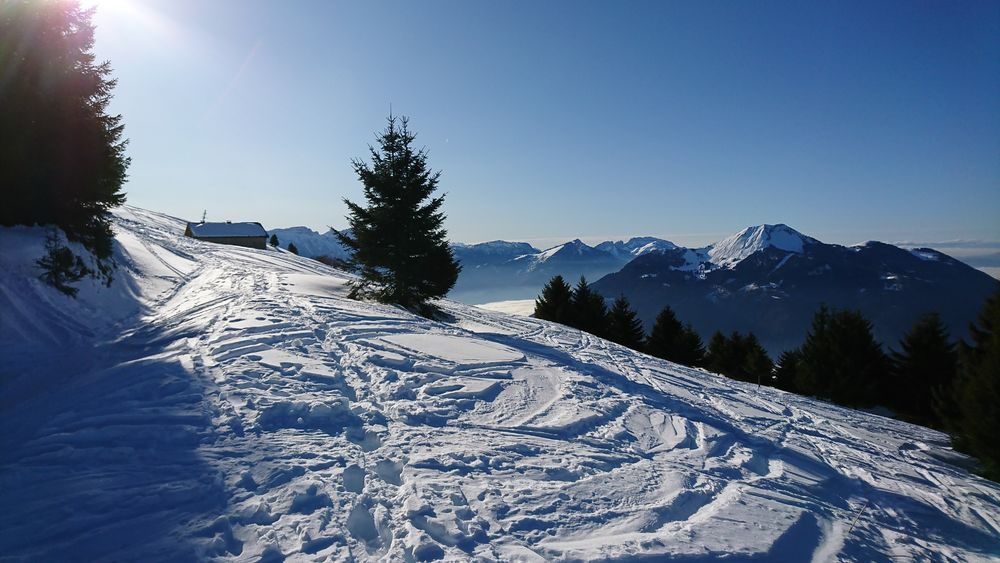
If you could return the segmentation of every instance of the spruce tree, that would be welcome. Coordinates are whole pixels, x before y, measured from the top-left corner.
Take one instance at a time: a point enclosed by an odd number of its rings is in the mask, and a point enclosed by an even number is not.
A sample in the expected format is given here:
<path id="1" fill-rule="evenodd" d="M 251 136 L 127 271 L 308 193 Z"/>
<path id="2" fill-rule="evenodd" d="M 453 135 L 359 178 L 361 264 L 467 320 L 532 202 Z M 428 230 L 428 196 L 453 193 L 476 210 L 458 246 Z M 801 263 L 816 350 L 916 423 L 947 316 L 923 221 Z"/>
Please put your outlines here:
<path id="1" fill-rule="evenodd" d="M 369 147 L 371 164 L 357 158 L 351 163 L 362 184 L 366 207 L 344 199 L 349 211 L 348 220 L 350 233 L 338 232 L 337 236 L 350 253 L 349 265 L 360 277 L 351 286 L 350 297 L 397 304 L 425 315 L 433 315 L 437 309 L 429 305 L 428 300 L 444 297 L 456 282 L 460 268 L 447 242 L 442 209 L 444 195 L 432 197 L 440 179 L 440 172 L 433 172 L 427 167 L 427 151 L 414 149 L 413 144 L 416 136 L 408 129 L 408 118 L 389 115 L 386 129 L 377 135 L 378 147 Z"/>
<path id="2" fill-rule="evenodd" d="M 644 334 L 641 322 L 625 297 L 621 295 L 615 300 L 607 318 L 608 322 L 606 331 L 607 339 L 632 349 L 640 350 L 643 344 Z"/>
<path id="3" fill-rule="evenodd" d="M 677 362 L 689 366 L 701 366 L 704 360 L 705 350 L 703 342 L 700 336 L 689 322 L 685 327 L 682 335 Z"/>
<path id="4" fill-rule="evenodd" d="M 977 319 L 977 324 L 970 325 L 971 343 L 960 346 L 960 371 L 954 387 L 954 400 L 957 410 L 958 418 L 946 424 L 952 431 L 956 447 L 977 457 L 980 461 L 979 473 L 996 481 L 1000 481 L 1000 406 L 1000 290 L 986 301 Z"/>
<path id="5" fill-rule="evenodd" d="M 296 255 L 300 254 L 299 253 L 298 249 L 294 243 L 289 243 L 287 250 L 292 253 Z"/>
<path id="6" fill-rule="evenodd" d="M 920 318 L 900 342 L 900 350 L 891 352 L 892 376 L 891 394 L 886 398 L 902 417 L 917 423 L 941 428 L 942 422 L 934 411 L 934 396 L 952 387 L 957 372 L 958 356 L 955 344 L 949 341 L 947 330 L 937 313 L 931 313 Z"/>
<path id="7" fill-rule="evenodd" d="M 536 318 L 552 321 L 568 325 L 572 306 L 573 290 L 561 275 L 556 275 L 543 287 L 542 292 L 536 300 L 534 314 Z"/>
<path id="8" fill-rule="evenodd" d="M 784 352 L 780 357 L 775 372 L 774 386 L 785 391 L 798 392 L 796 385 L 798 365 L 801 357 L 801 355 L 798 349 L 792 349 Z"/>
<path id="9" fill-rule="evenodd" d="M 269 241 L 270 245 L 277 248 L 279 246 L 279 242 L 278 238 L 276 234 L 272 234 Z"/>
<path id="10" fill-rule="evenodd" d="M 582 276 L 573 291 L 572 310 L 570 317 L 570 325 L 581 330 L 600 336 L 604 336 L 607 324 L 607 310 L 603 296 L 595 292 L 586 281 L 585 277 Z"/>
<path id="11" fill-rule="evenodd" d="M 749 333 L 745 336 L 735 330 L 728 338 L 718 331 L 714 334 L 705 357 L 705 365 L 707 369 L 734 379 L 763 384 L 771 385 L 771 373 L 773 369 L 773 363 L 753 333 Z"/>
<path id="12" fill-rule="evenodd" d="M 650 355 L 670 361 L 677 362 L 679 343 L 683 335 L 683 326 L 670 306 L 665 306 L 657 316 L 646 343 L 646 352 Z"/>
<path id="13" fill-rule="evenodd" d="M 731 359 L 732 354 L 729 339 L 720 331 L 716 331 L 711 338 L 708 345 L 704 360 L 704 367 L 708 370 L 717 373 L 725 375 L 730 371 L 734 362 Z"/>
<path id="14" fill-rule="evenodd" d="M 738 374 L 738 378 L 748 381 L 766 385 L 772 385 L 773 362 L 755 335 L 751 331 L 742 341 L 741 356 L 742 356 Z"/>
<path id="15" fill-rule="evenodd" d="M 860 312 L 847 310 L 830 312 L 826 307 L 821 307 L 814 316 L 813 324 L 800 351 L 801 357 L 797 367 L 795 385 L 802 393 L 814 395 L 848 406 L 866 406 L 884 403 L 885 383 L 889 370 L 889 360 L 872 334 L 872 325 Z"/>
<path id="16" fill-rule="evenodd" d="M 651 355 L 677 363 L 692 366 L 701 365 L 705 352 L 701 338 L 690 324 L 683 326 L 669 306 L 665 306 L 658 315 L 645 345 L 645 351 Z"/>
<path id="17" fill-rule="evenodd" d="M 0 208 L 0 225 L 54 225 L 62 229 L 70 240 L 78 241 L 96 257 L 96 271 L 88 271 L 111 282 L 113 232 L 109 210 L 125 202 L 122 187 L 130 160 L 126 157 L 121 116 L 106 113 L 115 85 L 108 62 L 97 63 L 92 51 L 94 42 L 93 8 L 83 9 L 76 0 L 58 1 L 8 1 L 0 5 L 0 184 L 4 190 L 4 200 Z"/>

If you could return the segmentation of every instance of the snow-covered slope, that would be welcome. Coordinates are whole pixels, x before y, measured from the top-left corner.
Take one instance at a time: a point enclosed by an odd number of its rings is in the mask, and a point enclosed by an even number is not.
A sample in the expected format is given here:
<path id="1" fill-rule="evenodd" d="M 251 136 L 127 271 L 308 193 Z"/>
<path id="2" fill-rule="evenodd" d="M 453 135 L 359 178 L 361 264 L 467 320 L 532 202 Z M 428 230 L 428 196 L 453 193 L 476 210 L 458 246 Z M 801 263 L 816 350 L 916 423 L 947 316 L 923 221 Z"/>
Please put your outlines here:
<path id="1" fill-rule="evenodd" d="M 280 252 L 213 245 L 182 237 L 183 222 L 133 207 L 117 212 L 119 275 L 111 289 L 87 287 L 74 302 L 37 283 L 27 247 L 40 248 L 40 230 L 0 230 L 0 355 L 0 427 L 0 558 L 14 560 L 385 560 L 745 560 L 791 561 L 986 560 L 1000 553 L 1000 487 L 967 473 L 941 433 L 722 378 L 647 357 L 568 328 L 530 318 L 514 317 L 444 301 L 453 323 L 432 322 L 392 307 L 346 300 L 346 275 L 315 261 Z M 115 315 L 101 313 L 113 301 Z"/>

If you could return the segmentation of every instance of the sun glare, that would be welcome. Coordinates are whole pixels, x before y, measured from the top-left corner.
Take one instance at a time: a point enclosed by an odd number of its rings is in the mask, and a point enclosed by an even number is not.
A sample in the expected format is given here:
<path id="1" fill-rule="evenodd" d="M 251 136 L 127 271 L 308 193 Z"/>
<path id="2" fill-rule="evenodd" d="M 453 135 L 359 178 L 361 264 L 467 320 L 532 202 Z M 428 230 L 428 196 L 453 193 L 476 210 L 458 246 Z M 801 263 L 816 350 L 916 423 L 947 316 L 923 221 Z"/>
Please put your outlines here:
<path id="1" fill-rule="evenodd" d="M 178 33 L 171 21 L 158 12 L 147 3 L 140 0 L 82 0 L 80 5 L 86 8 L 96 8 L 94 21 L 101 33 L 117 35 L 130 41 L 141 39 L 160 41 L 174 39 Z"/>

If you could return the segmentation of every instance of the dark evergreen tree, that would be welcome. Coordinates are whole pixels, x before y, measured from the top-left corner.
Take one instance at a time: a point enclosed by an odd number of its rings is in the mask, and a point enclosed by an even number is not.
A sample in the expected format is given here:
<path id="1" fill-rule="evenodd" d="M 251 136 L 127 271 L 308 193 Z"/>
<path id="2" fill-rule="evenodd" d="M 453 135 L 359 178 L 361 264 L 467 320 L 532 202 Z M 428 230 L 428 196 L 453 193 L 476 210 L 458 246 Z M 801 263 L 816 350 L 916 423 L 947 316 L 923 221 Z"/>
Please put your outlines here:
<path id="1" fill-rule="evenodd" d="M 536 300 L 534 314 L 536 318 L 552 321 L 564 324 L 569 324 L 570 315 L 572 311 L 573 290 L 561 275 L 556 275 L 544 286 L 541 294 Z"/>
<path id="2" fill-rule="evenodd" d="M 269 244 L 274 247 L 278 247 L 279 246 L 279 242 L 278 238 L 276 234 L 272 234 L 269 241 Z"/>
<path id="3" fill-rule="evenodd" d="M 292 253 L 296 255 L 300 254 L 299 253 L 298 249 L 294 243 L 289 243 L 287 250 Z"/>
<path id="4" fill-rule="evenodd" d="M 607 339 L 632 349 L 638 350 L 642 349 L 643 341 L 645 335 L 641 322 L 625 297 L 621 295 L 615 300 L 607 318 L 608 322 L 606 331 Z"/>
<path id="5" fill-rule="evenodd" d="M 899 351 L 892 352 L 892 384 L 887 398 L 900 416 L 917 423 L 940 428 L 942 423 L 934 409 L 934 397 L 952 386 L 957 373 L 958 356 L 955 344 L 949 341 L 947 330 L 938 315 L 931 313 L 920 318 L 902 340 Z"/>
<path id="6" fill-rule="evenodd" d="M 0 4 L 0 182 L 5 194 L 0 210 L 0 225 L 54 225 L 62 229 L 70 240 L 78 241 L 95 256 L 96 270 L 85 269 L 90 273 L 103 276 L 110 284 L 113 235 L 109 210 L 125 202 L 122 187 L 130 160 L 126 156 L 121 117 L 106 114 L 115 83 L 108 62 L 96 63 L 92 50 L 94 41 L 93 8 L 83 10 L 77 1 L 11 1 Z"/>
<path id="7" fill-rule="evenodd" d="M 958 417 L 945 421 L 953 436 L 956 447 L 977 457 L 980 462 L 979 471 L 983 476 L 1000 482 L 1000 406 L 1000 291 L 987 300 L 976 322 L 970 328 L 972 343 L 960 345 L 960 364 L 959 375 L 954 386 L 954 403 Z"/>
<path id="8" fill-rule="evenodd" d="M 798 349 L 793 349 L 784 352 L 780 357 L 777 365 L 774 371 L 775 376 L 773 382 L 774 386 L 785 391 L 798 392 L 798 390 L 795 383 L 797 379 L 797 370 L 801 355 Z"/>
<path id="9" fill-rule="evenodd" d="M 711 338 L 708 345 L 704 360 L 704 366 L 707 370 L 724 375 L 731 370 L 731 366 L 735 363 L 732 359 L 732 353 L 729 339 L 720 331 L 716 331 Z"/>
<path id="10" fill-rule="evenodd" d="M 741 342 L 741 363 L 737 378 L 765 385 L 773 385 L 772 374 L 774 367 L 773 362 L 755 335 L 751 331 Z"/>
<path id="11" fill-rule="evenodd" d="M 728 338 L 718 331 L 714 334 L 705 357 L 705 365 L 707 369 L 734 379 L 770 385 L 773 363 L 752 332 L 745 336 L 735 330 Z"/>
<path id="12" fill-rule="evenodd" d="M 569 320 L 569 325 L 581 330 L 604 337 L 607 325 L 607 310 L 603 296 L 594 291 L 582 275 L 573 291 L 572 310 Z"/>
<path id="13" fill-rule="evenodd" d="M 689 322 L 685 327 L 681 339 L 681 344 L 678 353 L 677 363 L 690 366 L 701 366 L 704 360 L 705 350 L 703 342 L 700 336 Z"/>
<path id="14" fill-rule="evenodd" d="M 378 147 L 369 147 L 371 164 L 358 159 L 353 161 L 354 169 L 362 183 L 367 206 L 362 206 L 345 199 L 349 212 L 348 221 L 351 233 L 337 232 L 338 239 L 351 253 L 349 265 L 359 276 L 359 280 L 353 284 L 349 295 L 353 298 L 370 298 L 381 302 L 398 304 L 426 315 L 432 315 L 436 310 L 427 300 L 444 297 L 456 282 L 460 268 L 447 242 L 442 209 L 444 196 L 431 197 L 438 184 L 440 172 L 433 172 L 427 167 L 427 151 L 414 149 L 415 134 L 408 129 L 408 119 L 389 115 L 386 129 L 377 135 Z"/>
<path id="15" fill-rule="evenodd" d="M 685 365 L 693 366 L 700 365 L 703 359 L 705 352 L 701 338 L 691 325 L 683 326 L 669 306 L 665 306 L 658 315 L 645 345 L 645 349 L 650 355 Z"/>
<path id="16" fill-rule="evenodd" d="M 825 306 L 819 309 L 814 317 L 812 326 L 800 351 L 801 357 L 797 367 L 795 385 L 802 393 L 819 396 L 849 406 L 884 404 L 885 381 L 889 371 L 889 360 L 872 334 L 872 325 L 860 312 L 847 310 L 830 312 Z"/>

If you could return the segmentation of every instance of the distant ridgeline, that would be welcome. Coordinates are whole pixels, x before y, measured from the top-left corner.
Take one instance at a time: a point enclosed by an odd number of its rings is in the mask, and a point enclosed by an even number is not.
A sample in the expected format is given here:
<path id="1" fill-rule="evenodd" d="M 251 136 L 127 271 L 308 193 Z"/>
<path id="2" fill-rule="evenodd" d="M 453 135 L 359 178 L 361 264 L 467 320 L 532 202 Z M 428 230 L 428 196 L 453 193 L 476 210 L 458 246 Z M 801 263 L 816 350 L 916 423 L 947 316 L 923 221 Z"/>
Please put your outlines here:
<path id="1" fill-rule="evenodd" d="M 535 298 L 548 280 L 558 273 L 573 285 L 581 275 L 592 281 L 594 289 L 611 300 L 625 294 L 647 329 L 665 305 L 672 307 L 679 318 L 691 322 L 706 341 L 716 330 L 753 332 L 772 356 L 799 345 L 818 307 L 824 303 L 833 308 L 858 309 L 874 323 L 875 335 L 885 346 L 893 346 L 924 312 L 938 312 L 954 338 L 962 338 L 985 300 L 1000 283 L 984 273 L 932 249 L 908 250 L 875 241 L 851 247 L 823 243 L 782 224 L 751 227 L 704 248 L 685 248 L 655 237 L 642 237 L 590 246 L 577 239 L 542 251 L 524 242 L 495 241 L 476 244 L 453 243 L 452 248 L 463 269 L 449 298 L 468 303 Z M 305 227 L 272 230 L 283 249 L 293 242 L 303 256 L 343 259 L 348 256 L 331 230 L 323 235 Z"/>
<path id="2" fill-rule="evenodd" d="M 799 345 L 821 303 L 833 308 L 858 310 L 873 323 L 875 336 L 887 347 L 894 346 L 920 316 L 929 312 L 938 312 L 953 338 L 964 338 L 985 300 L 1000 286 L 999 281 L 980 271 L 933 249 L 908 250 L 876 241 L 854 246 L 828 245 L 783 225 L 762 225 L 744 230 L 713 245 L 699 249 L 673 248 L 644 254 L 593 284 L 593 288 L 609 298 L 625 295 L 648 328 L 666 304 L 705 337 L 719 331 L 753 332 L 772 356 Z"/>

